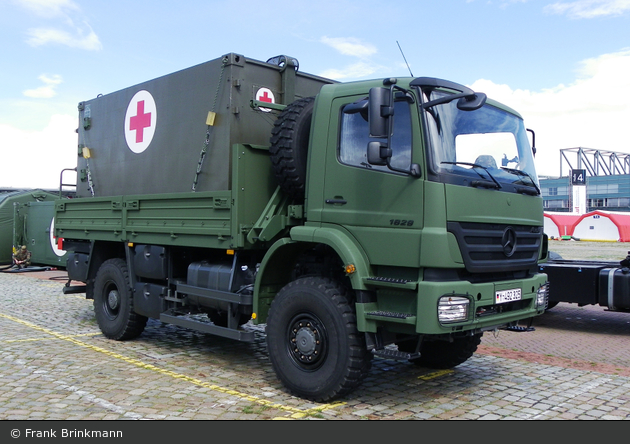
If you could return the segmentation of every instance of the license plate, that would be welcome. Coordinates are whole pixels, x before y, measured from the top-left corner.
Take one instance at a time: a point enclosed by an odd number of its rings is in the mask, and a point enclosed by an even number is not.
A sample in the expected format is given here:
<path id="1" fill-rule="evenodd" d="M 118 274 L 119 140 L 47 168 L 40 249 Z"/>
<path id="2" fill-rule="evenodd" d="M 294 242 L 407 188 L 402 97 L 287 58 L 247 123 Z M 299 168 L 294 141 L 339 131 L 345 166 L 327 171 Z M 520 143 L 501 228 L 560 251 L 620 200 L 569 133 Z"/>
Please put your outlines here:
<path id="1" fill-rule="evenodd" d="M 513 289 L 500 291 L 495 292 L 495 303 L 498 304 L 521 300 L 521 288 L 517 289 Z"/>

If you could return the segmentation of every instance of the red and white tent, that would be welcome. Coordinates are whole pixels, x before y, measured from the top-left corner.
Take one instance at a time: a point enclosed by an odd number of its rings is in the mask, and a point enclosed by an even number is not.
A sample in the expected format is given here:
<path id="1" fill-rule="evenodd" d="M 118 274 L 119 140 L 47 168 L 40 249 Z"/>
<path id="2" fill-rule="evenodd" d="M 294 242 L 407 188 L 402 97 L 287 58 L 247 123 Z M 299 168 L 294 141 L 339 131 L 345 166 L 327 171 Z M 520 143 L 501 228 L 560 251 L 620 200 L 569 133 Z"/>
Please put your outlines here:
<path id="1" fill-rule="evenodd" d="M 560 238 L 564 236 L 573 236 L 574 225 L 579 219 L 581 215 L 576 213 L 559 212 L 555 213 L 551 212 L 544 212 L 544 233 L 550 238 Z"/>
<path id="2" fill-rule="evenodd" d="M 591 240 L 600 241 L 607 241 L 630 242 L 630 213 L 626 212 L 608 212 L 598 210 L 579 216 L 574 226 L 572 235 L 577 239 L 585 241 Z"/>

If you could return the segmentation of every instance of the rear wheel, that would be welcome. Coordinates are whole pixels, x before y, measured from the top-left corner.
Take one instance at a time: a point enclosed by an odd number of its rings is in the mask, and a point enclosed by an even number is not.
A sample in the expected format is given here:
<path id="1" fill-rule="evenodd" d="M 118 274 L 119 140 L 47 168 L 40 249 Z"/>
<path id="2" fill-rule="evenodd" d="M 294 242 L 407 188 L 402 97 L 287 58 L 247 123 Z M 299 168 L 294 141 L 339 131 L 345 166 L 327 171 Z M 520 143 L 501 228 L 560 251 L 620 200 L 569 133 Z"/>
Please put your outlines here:
<path id="1" fill-rule="evenodd" d="M 288 284 L 278 293 L 270 308 L 266 329 L 269 357 L 275 372 L 282 383 L 290 392 L 298 396 L 320 402 L 330 401 L 349 392 L 356 387 L 369 372 L 372 355 L 366 349 L 364 335 L 357 330 L 356 317 L 351 307 L 345 287 L 331 279 L 311 276 L 299 279 Z"/>
<path id="2" fill-rule="evenodd" d="M 97 322 L 103 334 L 110 339 L 123 340 L 135 338 L 141 334 L 147 324 L 147 317 L 136 314 L 133 308 L 133 297 L 130 290 L 129 274 L 125 260 L 116 258 L 105 261 L 99 269 L 94 284 L 94 309 Z"/>

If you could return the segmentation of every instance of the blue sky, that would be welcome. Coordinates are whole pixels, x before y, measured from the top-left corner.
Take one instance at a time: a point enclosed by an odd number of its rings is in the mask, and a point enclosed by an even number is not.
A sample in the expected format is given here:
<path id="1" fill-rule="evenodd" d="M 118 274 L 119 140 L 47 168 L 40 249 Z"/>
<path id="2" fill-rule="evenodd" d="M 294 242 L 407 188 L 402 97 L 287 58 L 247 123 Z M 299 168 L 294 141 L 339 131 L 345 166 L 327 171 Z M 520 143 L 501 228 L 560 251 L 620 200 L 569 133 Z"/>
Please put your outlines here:
<path id="1" fill-rule="evenodd" d="M 394 2 L 367 0 L 243 0 L 239 1 L 193 0 L 162 2 L 143 0 L 0 0 L 0 154 L 0 187 L 58 188 L 60 169 L 76 167 L 77 103 L 234 52 L 259 60 L 282 54 L 297 58 L 303 71 L 343 81 L 410 75 L 398 47 L 400 43 L 413 75 L 439 77 L 465 84 L 515 108 L 522 114 L 528 127 L 536 131 L 538 150 L 536 163 L 540 175 L 559 175 L 561 148 L 583 147 L 630 153 L 630 139 L 625 132 L 630 123 L 630 0 L 405 0 Z"/>

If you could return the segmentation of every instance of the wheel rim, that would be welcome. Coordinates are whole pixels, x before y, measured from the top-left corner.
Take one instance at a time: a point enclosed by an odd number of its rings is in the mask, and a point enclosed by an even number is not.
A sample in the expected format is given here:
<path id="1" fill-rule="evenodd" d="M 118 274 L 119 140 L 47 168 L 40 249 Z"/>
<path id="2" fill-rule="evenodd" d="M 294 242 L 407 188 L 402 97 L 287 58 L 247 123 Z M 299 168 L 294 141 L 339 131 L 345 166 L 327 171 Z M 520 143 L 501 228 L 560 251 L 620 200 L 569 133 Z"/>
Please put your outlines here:
<path id="1" fill-rule="evenodd" d="M 121 304 L 121 297 L 120 293 L 116 284 L 112 282 L 108 282 L 104 289 L 103 307 L 106 314 L 111 320 L 117 317 L 119 313 Z"/>
<path id="2" fill-rule="evenodd" d="M 299 314 L 293 318 L 289 325 L 287 332 L 287 340 L 289 356 L 295 365 L 304 370 L 308 370 L 312 371 L 317 369 L 324 363 L 327 352 L 327 336 L 325 327 L 317 317 L 311 314 Z"/>

